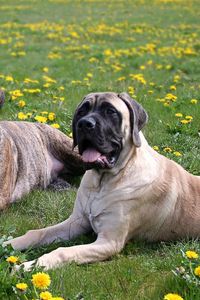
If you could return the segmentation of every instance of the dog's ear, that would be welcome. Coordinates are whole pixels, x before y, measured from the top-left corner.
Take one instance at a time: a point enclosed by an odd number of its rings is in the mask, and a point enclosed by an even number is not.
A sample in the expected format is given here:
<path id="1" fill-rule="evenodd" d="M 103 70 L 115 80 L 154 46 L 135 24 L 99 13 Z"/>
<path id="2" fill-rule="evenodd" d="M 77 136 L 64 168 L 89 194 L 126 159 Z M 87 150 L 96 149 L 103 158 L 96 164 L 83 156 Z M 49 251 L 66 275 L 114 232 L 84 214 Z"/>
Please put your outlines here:
<path id="1" fill-rule="evenodd" d="M 147 122 L 148 120 L 148 116 L 146 112 L 141 105 L 131 98 L 128 93 L 123 92 L 123 93 L 118 94 L 118 97 L 124 101 L 128 108 L 130 113 L 130 123 L 132 134 L 133 142 L 136 147 L 140 147 L 141 145 L 141 138 L 140 140 L 139 132 L 144 126 Z"/>

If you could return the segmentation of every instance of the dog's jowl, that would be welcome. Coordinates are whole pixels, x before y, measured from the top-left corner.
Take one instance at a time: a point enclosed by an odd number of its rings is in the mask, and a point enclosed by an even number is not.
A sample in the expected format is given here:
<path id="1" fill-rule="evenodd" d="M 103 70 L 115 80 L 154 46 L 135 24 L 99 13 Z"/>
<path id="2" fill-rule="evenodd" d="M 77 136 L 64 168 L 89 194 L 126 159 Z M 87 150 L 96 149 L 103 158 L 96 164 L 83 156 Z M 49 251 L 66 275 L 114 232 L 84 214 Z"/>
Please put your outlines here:
<path id="1" fill-rule="evenodd" d="M 173 240 L 186 237 L 200 237 L 200 177 L 191 175 L 179 165 L 156 152 L 148 144 L 141 131 L 148 119 L 147 114 L 141 105 L 132 99 L 125 93 L 118 94 L 114 93 L 93 93 L 86 96 L 77 108 L 73 121 L 74 148 L 77 144 L 79 152 L 87 166 L 88 170 L 83 177 L 77 195 L 72 214 L 67 220 L 59 224 L 38 230 L 29 231 L 25 235 L 11 240 L 12 246 L 17 249 L 23 249 L 49 243 L 59 239 L 68 240 L 92 230 L 96 231 L 97 237 L 95 243 L 64 248 L 60 248 L 42 256 L 37 261 L 37 265 L 43 266 L 47 269 L 57 266 L 66 262 L 75 261 L 79 263 L 86 263 L 104 260 L 121 250 L 129 239 L 145 239 L 149 241 Z M 29 269 L 34 261 L 24 263 L 25 269 Z"/>

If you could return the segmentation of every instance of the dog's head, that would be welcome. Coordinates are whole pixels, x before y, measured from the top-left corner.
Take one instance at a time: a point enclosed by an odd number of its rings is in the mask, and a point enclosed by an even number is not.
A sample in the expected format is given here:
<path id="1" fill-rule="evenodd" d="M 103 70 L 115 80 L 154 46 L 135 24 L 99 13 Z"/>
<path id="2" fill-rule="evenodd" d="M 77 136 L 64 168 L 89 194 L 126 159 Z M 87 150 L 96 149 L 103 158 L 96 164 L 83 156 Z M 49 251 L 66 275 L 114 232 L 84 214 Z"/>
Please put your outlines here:
<path id="1" fill-rule="evenodd" d="M 141 147 L 141 142 L 139 132 L 148 120 L 147 114 L 141 105 L 135 101 L 126 93 L 116 94 L 118 93 L 105 92 L 107 93 L 91 93 L 84 98 L 77 108 L 74 115 L 72 127 L 73 127 L 73 131 L 74 147 L 78 145 L 79 152 L 82 157 L 84 162 L 87 163 L 90 168 L 110 168 L 114 167 L 120 155 L 126 144 L 131 142 L 134 147 Z"/>

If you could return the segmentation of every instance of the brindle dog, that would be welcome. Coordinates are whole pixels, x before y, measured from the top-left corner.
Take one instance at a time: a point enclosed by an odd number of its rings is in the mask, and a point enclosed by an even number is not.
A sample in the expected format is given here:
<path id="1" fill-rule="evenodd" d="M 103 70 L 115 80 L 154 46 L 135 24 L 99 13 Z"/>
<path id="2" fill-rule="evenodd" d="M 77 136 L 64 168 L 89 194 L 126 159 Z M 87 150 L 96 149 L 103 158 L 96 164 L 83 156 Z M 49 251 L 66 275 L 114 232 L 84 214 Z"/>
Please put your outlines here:
<path id="1" fill-rule="evenodd" d="M 68 183 L 62 179 L 68 180 L 70 177 L 83 174 L 85 170 L 83 162 L 80 156 L 74 151 L 72 151 L 72 140 L 60 131 L 45 124 L 25 122 L 1 121 L 0 124 L 0 147 L 1 151 L 0 160 L 0 188 L 1 192 L 0 197 L 0 209 L 4 209 L 9 204 L 17 200 L 35 188 L 46 188 L 50 186 L 56 189 L 69 187 Z"/>

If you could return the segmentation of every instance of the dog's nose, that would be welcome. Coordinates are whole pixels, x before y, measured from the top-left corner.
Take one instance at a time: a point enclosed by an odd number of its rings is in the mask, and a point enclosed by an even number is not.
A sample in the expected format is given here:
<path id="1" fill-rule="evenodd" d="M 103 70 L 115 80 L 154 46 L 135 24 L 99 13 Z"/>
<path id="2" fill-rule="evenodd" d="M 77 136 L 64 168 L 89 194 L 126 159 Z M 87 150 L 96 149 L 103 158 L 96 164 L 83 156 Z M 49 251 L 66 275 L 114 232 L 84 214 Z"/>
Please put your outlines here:
<path id="1" fill-rule="evenodd" d="M 86 117 L 88 118 L 82 118 L 78 123 L 78 129 L 84 129 L 91 130 L 95 128 L 96 123 L 95 119 L 91 117 Z"/>

